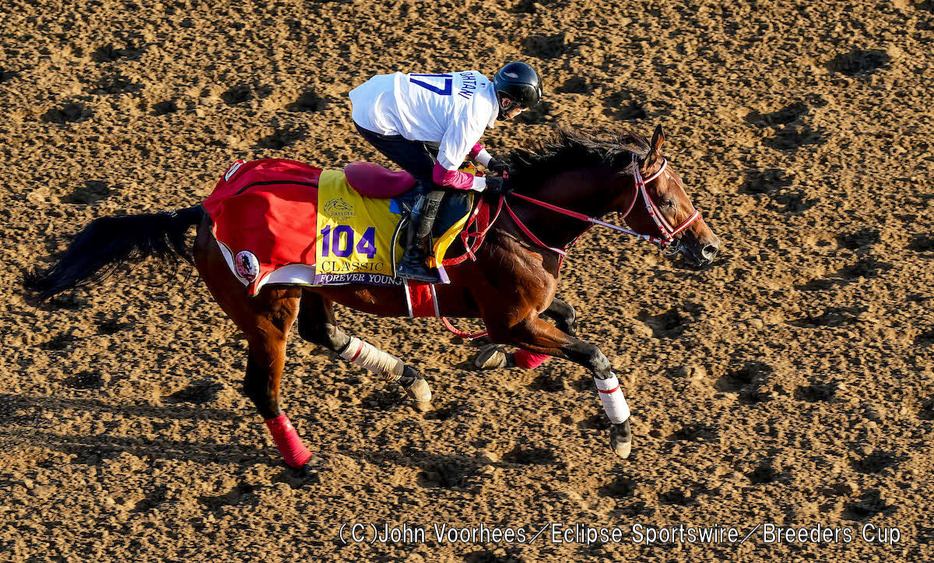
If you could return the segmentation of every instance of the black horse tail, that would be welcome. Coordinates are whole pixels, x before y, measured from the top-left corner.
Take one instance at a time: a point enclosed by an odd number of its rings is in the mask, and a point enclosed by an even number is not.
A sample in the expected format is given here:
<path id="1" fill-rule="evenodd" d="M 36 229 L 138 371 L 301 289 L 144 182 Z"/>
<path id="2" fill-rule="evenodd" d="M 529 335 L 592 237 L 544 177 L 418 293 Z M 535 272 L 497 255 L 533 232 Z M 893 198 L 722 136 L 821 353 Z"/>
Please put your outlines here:
<path id="1" fill-rule="evenodd" d="M 27 292 L 40 301 L 44 301 L 64 291 L 97 283 L 112 275 L 119 267 L 140 262 L 150 257 L 176 262 L 181 258 L 187 262 L 192 263 L 191 250 L 186 246 L 184 236 L 190 227 L 200 222 L 206 211 L 199 205 L 175 211 L 123 216 L 109 216 L 96 219 L 73 238 L 63 256 L 52 266 L 44 270 L 34 269 L 23 273 L 23 282 Z"/>

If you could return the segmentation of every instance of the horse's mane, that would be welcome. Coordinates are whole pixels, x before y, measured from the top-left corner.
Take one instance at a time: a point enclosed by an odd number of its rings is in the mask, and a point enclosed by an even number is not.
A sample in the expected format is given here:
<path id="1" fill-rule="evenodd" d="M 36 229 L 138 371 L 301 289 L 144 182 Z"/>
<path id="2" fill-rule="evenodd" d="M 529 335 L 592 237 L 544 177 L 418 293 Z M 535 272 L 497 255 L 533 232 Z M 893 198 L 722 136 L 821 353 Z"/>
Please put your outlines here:
<path id="1" fill-rule="evenodd" d="M 630 131 L 613 132 L 604 130 L 588 135 L 566 129 L 559 129 L 552 137 L 540 142 L 532 148 L 514 150 L 510 156 L 510 179 L 519 189 L 537 186 L 556 174 L 569 170 L 589 167 L 608 166 L 614 170 L 629 171 L 633 164 L 633 155 L 641 159 L 647 157 L 650 147 L 646 138 Z"/>

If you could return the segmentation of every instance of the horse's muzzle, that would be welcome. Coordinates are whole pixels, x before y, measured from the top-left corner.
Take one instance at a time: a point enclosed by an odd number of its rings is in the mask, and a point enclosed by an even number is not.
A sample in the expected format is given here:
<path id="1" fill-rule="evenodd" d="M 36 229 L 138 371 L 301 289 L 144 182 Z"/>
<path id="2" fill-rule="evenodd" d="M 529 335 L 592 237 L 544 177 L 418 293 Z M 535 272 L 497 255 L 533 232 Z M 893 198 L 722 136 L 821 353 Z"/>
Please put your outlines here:
<path id="1" fill-rule="evenodd" d="M 672 258 L 680 254 L 688 264 L 695 267 L 704 267 L 712 264 L 720 250 L 720 241 L 715 237 L 709 241 L 699 241 L 691 235 L 687 234 L 681 239 L 676 239 L 669 247 L 665 253 Z"/>

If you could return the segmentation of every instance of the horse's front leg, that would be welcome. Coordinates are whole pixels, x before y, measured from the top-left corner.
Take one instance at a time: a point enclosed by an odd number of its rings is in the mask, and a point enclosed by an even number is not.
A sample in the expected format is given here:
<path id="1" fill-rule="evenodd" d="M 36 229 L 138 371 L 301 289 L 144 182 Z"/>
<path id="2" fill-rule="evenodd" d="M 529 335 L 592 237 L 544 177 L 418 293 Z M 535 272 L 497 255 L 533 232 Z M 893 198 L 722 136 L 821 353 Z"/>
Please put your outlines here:
<path id="1" fill-rule="evenodd" d="M 612 371 L 609 360 L 595 345 L 581 340 L 536 317 L 524 320 L 510 328 L 497 330 L 488 323 L 491 329 L 491 337 L 498 341 L 505 341 L 536 353 L 562 357 L 586 367 L 591 370 L 600 399 L 611 423 L 610 438 L 611 447 L 616 454 L 623 458 L 627 458 L 631 450 L 632 435 L 629 408 L 617 377 Z"/>
<path id="2" fill-rule="evenodd" d="M 546 310 L 540 315 L 549 318 L 555 321 L 557 328 L 568 335 L 576 337 L 578 329 L 578 318 L 575 310 L 572 306 L 556 297 L 552 301 L 552 302 Z"/>
<path id="3" fill-rule="evenodd" d="M 492 344 L 482 349 L 474 359 L 475 366 L 481 370 L 486 370 L 502 368 L 520 367 L 524 369 L 535 369 L 546 360 L 547 356 L 530 352 L 526 350 L 519 350 L 513 353 L 507 353 L 502 346 Z M 555 296 L 547 309 L 541 313 L 540 317 L 549 318 L 555 321 L 555 326 L 561 331 L 571 336 L 576 336 L 578 329 L 578 318 L 573 307 Z"/>

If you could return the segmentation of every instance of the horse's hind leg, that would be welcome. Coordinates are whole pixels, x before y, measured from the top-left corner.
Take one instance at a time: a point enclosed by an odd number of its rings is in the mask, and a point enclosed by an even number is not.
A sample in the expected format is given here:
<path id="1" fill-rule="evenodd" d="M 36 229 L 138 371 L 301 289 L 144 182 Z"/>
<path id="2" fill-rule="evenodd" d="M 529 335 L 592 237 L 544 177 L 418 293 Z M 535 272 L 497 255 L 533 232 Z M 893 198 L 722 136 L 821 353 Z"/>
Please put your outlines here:
<path id="1" fill-rule="evenodd" d="M 246 374 L 244 381 L 244 390 L 263 418 L 286 464 L 293 468 L 302 468 L 312 456 L 302 442 L 288 418 L 282 411 L 279 404 L 279 388 L 285 361 L 286 336 L 297 315 L 301 291 L 299 287 L 277 288 L 265 287 L 256 297 L 249 297 L 243 286 L 231 273 L 206 229 L 199 229 L 199 235 L 195 245 L 195 259 L 198 269 L 215 300 L 246 336 L 249 346 Z"/>
<path id="2" fill-rule="evenodd" d="M 333 309 L 333 302 L 311 290 L 305 290 L 302 295 L 298 325 L 299 333 L 304 339 L 324 347 L 336 353 L 342 358 L 376 373 L 391 381 L 398 382 L 413 400 L 419 410 L 426 410 L 431 399 L 430 389 L 422 374 L 399 359 L 355 337 L 348 336 L 337 325 Z"/>

